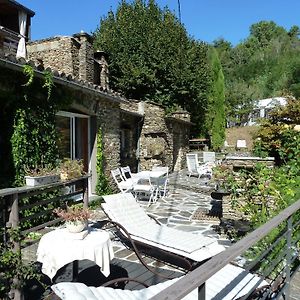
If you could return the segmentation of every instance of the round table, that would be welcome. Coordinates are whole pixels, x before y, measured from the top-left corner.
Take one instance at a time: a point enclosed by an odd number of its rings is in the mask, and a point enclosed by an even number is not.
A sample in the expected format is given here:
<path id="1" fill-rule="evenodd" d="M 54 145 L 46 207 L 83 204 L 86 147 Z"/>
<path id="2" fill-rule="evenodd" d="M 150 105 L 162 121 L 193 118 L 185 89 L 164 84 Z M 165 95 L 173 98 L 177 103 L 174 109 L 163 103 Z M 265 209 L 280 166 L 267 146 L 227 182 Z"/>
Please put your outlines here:
<path id="1" fill-rule="evenodd" d="M 114 256 L 113 250 L 108 232 L 106 231 L 89 227 L 88 229 L 88 233 L 84 238 L 82 233 L 69 233 L 66 228 L 56 229 L 44 235 L 39 242 L 37 253 L 37 261 L 42 262 L 42 272 L 48 276 L 52 280 L 58 270 L 66 264 L 73 262 L 73 278 L 74 280 L 78 272 L 78 260 L 87 259 L 96 263 L 100 268 L 102 273 L 107 277 L 110 273 L 110 262 Z"/>

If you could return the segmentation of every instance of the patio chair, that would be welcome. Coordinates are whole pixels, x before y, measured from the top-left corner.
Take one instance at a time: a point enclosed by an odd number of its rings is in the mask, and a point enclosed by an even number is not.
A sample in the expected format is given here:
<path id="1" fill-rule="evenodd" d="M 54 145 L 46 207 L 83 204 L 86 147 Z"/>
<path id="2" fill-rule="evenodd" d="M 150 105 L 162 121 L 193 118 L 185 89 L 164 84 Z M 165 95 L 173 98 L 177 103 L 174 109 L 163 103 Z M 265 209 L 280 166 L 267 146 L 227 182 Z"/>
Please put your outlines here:
<path id="1" fill-rule="evenodd" d="M 137 183 L 139 179 L 139 176 L 138 178 L 137 174 L 132 173 L 130 167 L 128 166 L 124 166 L 126 167 L 120 167 L 120 169 L 123 179 L 123 180 L 127 181 L 126 180 L 132 181 L 133 183 Z"/>
<path id="2" fill-rule="evenodd" d="M 205 295 L 205 299 L 209 300 L 216 299 L 228 300 L 239 299 L 246 295 L 254 289 L 254 291 L 250 296 L 259 296 L 259 291 L 263 291 L 264 287 L 268 286 L 267 282 L 263 280 L 255 274 L 250 273 L 242 268 L 229 264 L 223 268 L 206 281 Z M 52 285 L 51 288 L 58 297 L 63 300 L 79 300 L 83 299 L 96 300 L 115 300 L 124 299 L 137 300 L 144 299 L 142 300 L 150 299 L 177 281 L 182 277 L 180 277 L 137 290 L 132 291 L 130 290 L 114 289 L 110 287 L 106 287 L 102 286 L 98 287 L 89 287 L 82 283 L 70 282 L 62 282 Z M 196 289 L 181 299 L 186 300 L 198 300 L 198 291 Z"/>
<path id="3" fill-rule="evenodd" d="M 133 189 L 133 182 L 130 180 L 124 180 L 124 178 L 122 176 L 121 172 L 119 168 L 111 170 L 111 174 L 119 189 L 122 193 L 131 192 Z"/>
<path id="4" fill-rule="evenodd" d="M 242 140 L 238 139 L 236 142 L 236 150 L 243 150 L 247 149 L 246 139 L 245 141 L 244 139 Z"/>
<path id="5" fill-rule="evenodd" d="M 199 164 L 198 158 L 198 154 L 196 153 L 188 153 L 190 154 L 186 154 L 186 158 L 188 170 L 188 176 L 190 177 L 191 175 L 196 176 L 199 178 L 202 176 L 207 176 L 211 177 L 212 175 L 212 170 L 210 166 L 211 163 L 206 163 L 202 165 Z"/>
<path id="6" fill-rule="evenodd" d="M 135 199 L 136 200 L 140 200 L 143 198 L 149 199 L 148 200 L 148 206 L 152 205 L 150 204 L 156 202 L 158 194 L 158 190 L 153 179 L 150 176 L 147 180 L 141 179 L 133 185 L 133 192 Z"/>
<path id="7" fill-rule="evenodd" d="M 225 249 L 222 245 L 219 245 L 216 238 L 209 237 L 199 234 L 194 234 L 190 232 L 186 232 L 157 223 L 147 215 L 143 208 L 137 203 L 132 195 L 128 193 L 126 194 L 118 194 L 103 196 L 105 203 L 102 203 L 102 208 L 112 223 L 116 224 L 118 231 L 124 239 L 130 243 L 139 258 L 139 250 L 155 257 L 162 259 L 187 270 L 191 270 L 200 263 L 219 253 Z M 141 259 L 142 263 L 146 266 Z"/>
<path id="8" fill-rule="evenodd" d="M 167 192 L 167 185 L 169 181 L 168 177 L 169 169 L 168 167 L 160 166 L 153 166 L 152 169 L 152 171 L 164 171 L 166 172 L 166 176 L 161 178 L 158 178 L 156 183 L 157 185 L 159 195 L 160 194 L 162 194 L 163 197 L 165 197 Z"/>

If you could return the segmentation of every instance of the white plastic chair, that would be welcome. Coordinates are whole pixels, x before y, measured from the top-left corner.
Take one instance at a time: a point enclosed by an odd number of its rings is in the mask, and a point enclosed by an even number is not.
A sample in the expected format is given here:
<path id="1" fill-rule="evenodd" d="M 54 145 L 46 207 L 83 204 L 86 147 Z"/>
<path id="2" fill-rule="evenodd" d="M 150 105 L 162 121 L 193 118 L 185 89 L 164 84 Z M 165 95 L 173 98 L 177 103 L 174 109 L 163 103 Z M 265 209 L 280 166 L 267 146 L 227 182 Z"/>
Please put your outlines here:
<path id="1" fill-rule="evenodd" d="M 165 197 L 167 192 L 167 185 L 169 181 L 168 175 L 169 173 L 169 169 L 168 167 L 160 166 L 153 166 L 152 169 L 152 171 L 165 171 L 166 173 L 166 175 L 164 177 L 160 178 L 157 179 L 157 182 L 156 182 L 159 195 L 160 195 L 162 191 L 162 196 Z"/>
<path id="2" fill-rule="evenodd" d="M 151 202 L 156 202 L 157 198 L 158 191 L 155 185 L 154 178 L 153 180 L 150 176 L 147 181 L 143 180 L 139 181 L 133 185 L 133 190 L 134 196 L 137 201 L 142 199 L 143 198 L 147 198 L 148 200 L 148 206 L 152 205 L 151 204 Z"/>
<path id="3" fill-rule="evenodd" d="M 133 182 L 129 180 L 124 180 L 122 176 L 121 172 L 119 168 L 111 170 L 112 177 L 113 177 L 119 189 L 122 193 L 131 192 L 133 189 Z"/>
<path id="4" fill-rule="evenodd" d="M 200 165 L 198 159 L 198 154 L 196 153 L 188 153 L 190 154 L 186 154 L 187 165 L 188 169 L 188 174 L 190 178 L 191 175 L 198 176 L 199 179 L 202 176 L 207 176 L 211 178 L 212 176 L 212 168 L 214 164 L 215 163 L 210 162 L 206 162 L 205 164 Z"/>
<path id="5" fill-rule="evenodd" d="M 136 174 L 132 173 L 130 167 L 128 166 L 124 166 L 126 167 L 120 167 L 121 175 L 122 173 L 123 180 L 130 180 L 128 181 L 132 180 L 133 184 L 138 182 L 139 179 Z"/>
<path id="6" fill-rule="evenodd" d="M 247 149 L 246 140 L 237 140 L 236 143 L 236 149 L 240 150 L 243 149 Z"/>
<path id="7" fill-rule="evenodd" d="M 188 153 L 190 154 L 186 154 L 186 158 L 188 171 L 188 176 L 194 175 L 199 176 L 198 169 L 199 165 L 198 156 L 196 153 Z"/>

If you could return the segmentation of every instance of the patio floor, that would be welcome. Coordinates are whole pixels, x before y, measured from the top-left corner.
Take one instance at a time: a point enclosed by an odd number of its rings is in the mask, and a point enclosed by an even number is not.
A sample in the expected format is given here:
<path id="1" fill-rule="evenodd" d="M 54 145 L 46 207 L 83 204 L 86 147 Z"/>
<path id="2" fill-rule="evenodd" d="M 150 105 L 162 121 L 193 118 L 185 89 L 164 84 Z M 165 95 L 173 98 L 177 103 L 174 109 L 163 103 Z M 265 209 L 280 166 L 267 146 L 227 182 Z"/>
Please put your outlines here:
<path id="1" fill-rule="evenodd" d="M 219 222 L 217 215 L 220 211 L 220 201 L 211 197 L 211 193 L 214 187 L 204 178 L 188 177 L 185 171 L 182 172 L 170 174 L 170 181 L 168 194 L 165 198 L 161 198 L 149 207 L 147 207 L 147 202 L 140 201 L 141 204 L 149 214 L 153 216 L 162 223 L 175 228 L 185 231 L 192 231 L 196 233 L 202 233 L 203 235 L 216 237 L 219 243 L 227 247 L 232 243 L 224 236 L 216 232 Z M 135 278 L 150 285 L 167 280 L 153 275 L 145 267 L 141 265 L 133 252 L 122 244 L 116 236 L 112 234 L 114 252 L 115 256 L 111 265 L 111 278 L 123 276 L 127 277 Z M 89 285 L 97 286 L 107 280 L 101 273 L 98 267 L 88 261 L 81 261 L 79 265 L 79 280 Z M 182 270 L 146 257 L 147 263 L 159 272 L 172 277 L 178 277 L 183 274 Z M 66 281 L 71 281 L 72 267 L 69 265 L 61 269 L 55 278 L 55 282 Z M 300 300 L 298 284 L 298 273 L 292 281 L 291 299 L 296 300 Z M 199 207 L 201 211 L 216 210 L 215 217 L 200 219 L 203 214 L 199 213 Z M 26 299 L 42 299 L 41 295 L 31 288 Z M 143 287 L 136 283 L 128 283 L 125 288 L 128 289 L 138 289 Z M 104 220 L 106 217 L 100 209 L 97 214 L 97 221 Z M 34 257 L 34 250 L 30 252 Z"/>

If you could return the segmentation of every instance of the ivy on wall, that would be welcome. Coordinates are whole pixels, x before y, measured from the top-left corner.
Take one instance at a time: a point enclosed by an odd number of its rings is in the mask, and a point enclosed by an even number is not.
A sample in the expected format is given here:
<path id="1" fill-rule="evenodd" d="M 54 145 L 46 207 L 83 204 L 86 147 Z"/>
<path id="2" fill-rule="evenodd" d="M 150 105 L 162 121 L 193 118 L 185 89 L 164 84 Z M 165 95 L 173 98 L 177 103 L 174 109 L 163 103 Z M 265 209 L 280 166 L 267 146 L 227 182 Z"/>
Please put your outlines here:
<path id="1" fill-rule="evenodd" d="M 25 168 L 35 168 L 38 166 L 56 166 L 58 158 L 57 134 L 55 126 L 55 115 L 58 110 L 57 104 L 51 98 L 51 94 L 53 86 L 53 79 L 51 73 L 45 71 L 44 78 L 44 83 L 42 87 L 47 89 L 47 95 L 46 98 L 42 91 L 40 83 L 34 81 L 34 71 L 31 66 L 26 65 L 23 70 L 28 79 L 23 86 L 24 90 L 24 99 L 20 102 L 19 106 L 16 110 L 14 121 L 14 130 L 11 139 L 13 160 L 15 169 L 15 185 L 24 185 Z"/>
<path id="2" fill-rule="evenodd" d="M 104 173 L 104 158 L 103 139 L 103 135 L 101 127 L 99 127 L 97 135 L 97 154 L 96 169 L 98 177 L 97 179 L 96 190 L 96 194 L 99 195 L 106 195 L 111 193 L 111 189 L 110 188 L 106 177 Z"/>

